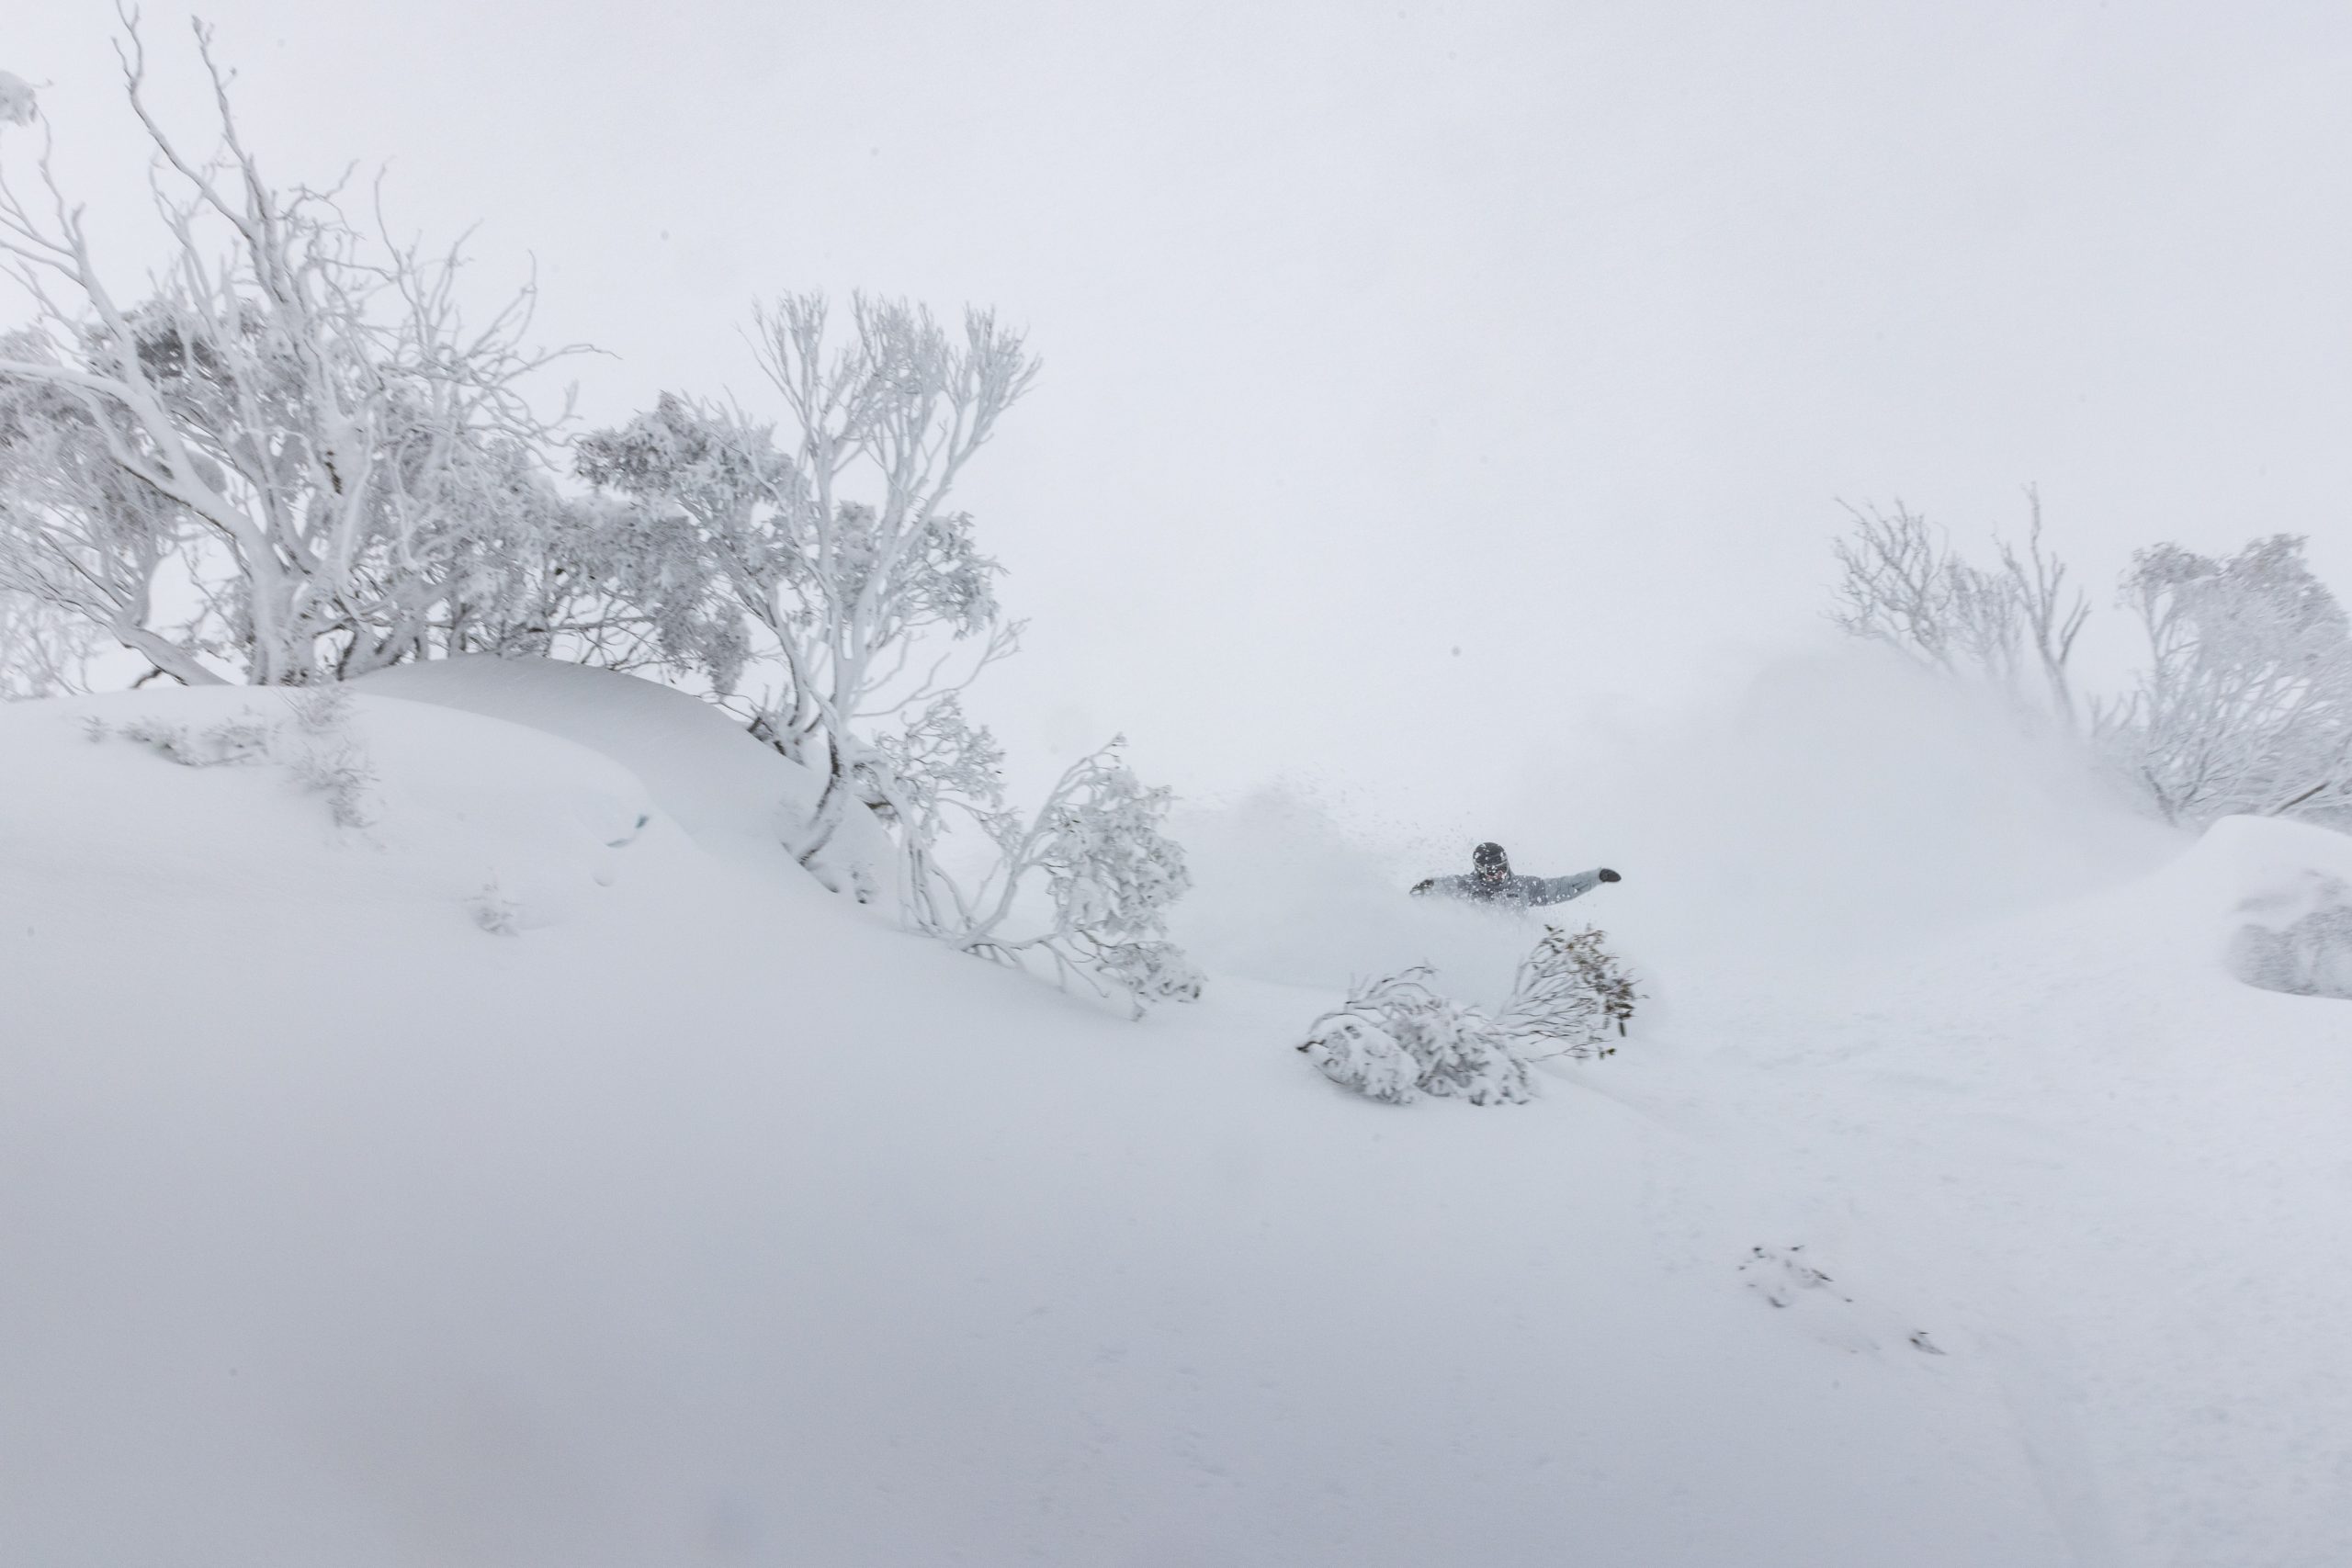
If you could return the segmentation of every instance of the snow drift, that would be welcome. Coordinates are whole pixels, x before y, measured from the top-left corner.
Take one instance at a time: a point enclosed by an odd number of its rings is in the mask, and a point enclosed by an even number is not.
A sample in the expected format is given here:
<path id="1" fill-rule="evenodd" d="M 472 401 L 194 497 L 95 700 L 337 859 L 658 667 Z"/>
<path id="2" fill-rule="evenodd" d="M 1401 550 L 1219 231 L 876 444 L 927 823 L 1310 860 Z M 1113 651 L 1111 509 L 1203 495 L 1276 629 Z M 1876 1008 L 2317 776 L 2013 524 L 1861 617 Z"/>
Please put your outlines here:
<path id="1" fill-rule="evenodd" d="M 2140 884 L 1955 933 L 1864 985 L 1791 973 L 1785 990 L 1684 986 L 1608 1064 L 1546 1065 L 1526 1107 L 1376 1107 L 1327 1085 L 1289 1047 L 1338 991 L 1311 941 L 1148 1023 L 902 935 L 754 846 L 804 780 L 725 724 L 625 679 L 537 666 L 456 666 L 364 686 L 345 724 L 373 773 L 373 820 L 345 828 L 280 761 L 183 767 L 119 732 L 140 719 L 203 729 L 281 699 L 270 693 L 163 692 L 0 708 L 0 1161 L 1 1539 L 40 1563 L 980 1562 L 2007 1564 L 2339 1562 L 2352 1548 L 2320 1457 L 2352 1417 L 2352 1390 L 2316 1347 L 2352 1279 L 2334 1189 L 2352 1083 L 2342 1003 L 2249 989 L 2223 967 L 2243 882 L 2217 868 L 2228 833 Z M 492 878 L 523 914 L 505 935 L 481 921 L 476 897 Z M 2331 852 L 2264 826 L 2282 864 Z"/>

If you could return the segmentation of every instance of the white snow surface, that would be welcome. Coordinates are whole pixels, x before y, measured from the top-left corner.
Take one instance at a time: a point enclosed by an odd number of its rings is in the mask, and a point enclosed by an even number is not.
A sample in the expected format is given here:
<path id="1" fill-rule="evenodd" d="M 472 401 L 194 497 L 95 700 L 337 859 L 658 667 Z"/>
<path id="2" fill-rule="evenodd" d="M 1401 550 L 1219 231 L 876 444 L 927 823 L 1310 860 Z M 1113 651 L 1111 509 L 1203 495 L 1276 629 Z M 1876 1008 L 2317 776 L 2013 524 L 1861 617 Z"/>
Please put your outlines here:
<path id="1" fill-rule="evenodd" d="M 2232 931 L 2319 875 L 2352 879 L 2352 839 L 2235 818 L 2146 869 L 2083 870 L 2052 902 L 1988 913 L 1973 894 L 1867 959 L 1772 936 L 1773 964 L 1711 968 L 1746 895 L 1689 865 L 1560 911 L 1601 921 L 1658 991 L 1615 1058 L 1544 1068 L 1534 1105 L 1380 1107 L 1338 1091 L 1290 1048 L 1355 972 L 1426 955 L 1466 992 L 1492 988 L 1533 930 L 1404 900 L 1381 859 L 1261 801 L 1203 820 L 1190 941 L 1213 962 L 1208 998 L 1144 1021 L 913 938 L 818 886 L 773 844 L 810 779 L 692 700 L 612 674 L 466 660 L 365 682 L 346 738 L 373 770 L 368 826 L 341 828 L 289 764 L 308 739 L 286 719 L 274 758 L 192 769 L 91 725 L 279 717 L 281 693 L 161 690 L 0 708 L 0 1558 L 51 1565 L 889 1564 L 2172 1565 L 2352 1562 L 2352 1364 L 2335 1337 L 2352 1283 L 2352 1003 L 2250 989 L 2223 964 Z M 484 928 L 485 889 L 513 912 L 511 935 Z"/>

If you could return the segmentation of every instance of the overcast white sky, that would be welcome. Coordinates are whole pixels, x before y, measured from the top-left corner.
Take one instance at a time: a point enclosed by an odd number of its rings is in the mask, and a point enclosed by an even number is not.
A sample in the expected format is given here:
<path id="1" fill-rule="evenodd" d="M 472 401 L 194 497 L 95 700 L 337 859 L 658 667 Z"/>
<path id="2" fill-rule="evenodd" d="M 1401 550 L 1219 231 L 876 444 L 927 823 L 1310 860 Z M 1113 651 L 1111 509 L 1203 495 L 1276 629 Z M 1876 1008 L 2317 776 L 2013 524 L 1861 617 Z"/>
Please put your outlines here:
<path id="1" fill-rule="evenodd" d="M 540 262 L 547 334 L 595 343 L 616 357 L 581 365 L 584 412 L 619 419 L 663 388 L 757 394 L 738 331 L 754 297 L 810 286 L 993 303 L 1027 330 L 1047 369 L 967 491 L 1033 637 L 978 705 L 1033 757 L 1127 729 L 1147 772 L 1198 794 L 1283 773 L 1330 783 L 1372 813 L 1510 831 L 1532 769 L 1568 768 L 1613 733 L 1591 718 L 1672 705 L 1818 632 L 1837 498 L 1909 500 L 1969 540 L 2021 518 L 2020 486 L 2039 483 L 2057 539 L 2104 591 L 2132 546 L 2165 536 L 2214 551 L 2279 528 L 2310 533 L 2323 574 L 2351 592 L 2352 12 L 2341 5 L 1574 5 L 498 4 L 496 0 L 227 0 L 210 6 L 252 140 L 286 179 L 385 159 L 398 220 L 436 237 L 472 223 L 486 283 Z M 79 0 L 16 9 L 0 33 L 0 66 L 40 84 L 68 181 L 128 243 L 144 171 L 112 73 L 109 8 Z M 182 11 L 148 13 L 164 101 L 200 126 Z"/>

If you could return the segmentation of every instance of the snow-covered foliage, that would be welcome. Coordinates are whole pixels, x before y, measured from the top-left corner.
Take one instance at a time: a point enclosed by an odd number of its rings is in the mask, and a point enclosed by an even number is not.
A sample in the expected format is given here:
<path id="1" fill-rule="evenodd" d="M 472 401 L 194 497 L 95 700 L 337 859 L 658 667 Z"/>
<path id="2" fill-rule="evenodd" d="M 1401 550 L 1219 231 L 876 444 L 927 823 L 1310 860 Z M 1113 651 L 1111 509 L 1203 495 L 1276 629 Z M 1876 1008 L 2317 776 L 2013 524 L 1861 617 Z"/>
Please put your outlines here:
<path id="1" fill-rule="evenodd" d="M 286 709 L 292 722 L 245 707 L 198 730 L 147 715 L 111 726 L 93 716 L 85 728 L 92 742 L 118 738 L 145 748 L 181 766 L 202 768 L 269 761 L 283 766 L 303 789 L 322 796 L 334 823 L 341 828 L 364 829 L 376 820 L 372 792 L 378 778 L 364 749 L 347 728 L 351 709 L 348 694 L 340 685 L 305 689 Z"/>
<path id="2" fill-rule="evenodd" d="M 2135 553 L 2123 597 L 2146 636 L 2149 660 L 2108 737 L 2121 767 L 2143 784 L 2165 819 L 2198 824 L 2233 814 L 2352 818 L 2352 638 L 2343 607 L 2303 562 L 2301 538 L 2284 535 L 2254 541 L 2235 556 L 2217 560 L 2166 544 Z"/>
<path id="3" fill-rule="evenodd" d="M 1495 1015 L 1440 993 L 1431 984 L 1433 971 L 1423 964 L 1351 987 L 1343 1005 L 1316 1020 L 1299 1050 L 1331 1080 L 1385 1103 L 1410 1103 L 1422 1095 L 1464 1099 L 1474 1104 L 1522 1103 L 1532 1095 L 1530 1064 L 1554 1056 L 1589 1059 L 1614 1055 L 1609 1033 L 1623 1035 L 1639 996 L 1620 960 L 1602 945 L 1604 934 L 1594 928 L 1573 933 L 1547 926 L 1546 934 L 1521 964 L 1512 994 Z"/>
<path id="4" fill-rule="evenodd" d="M 1298 1049 L 1331 1081 L 1381 1102 L 1409 1105 L 1425 1095 L 1464 1099 L 1473 1104 L 1525 1103 L 1533 1094 L 1527 1064 L 1515 1051 L 1510 1035 L 1481 1011 L 1434 990 L 1428 968 L 1417 967 L 1354 986 L 1342 1005 L 1317 1019 Z"/>
<path id="5" fill-rule="evenodd" d="M 1923 518 L 1898 504 L 1893 513 L 1849 506 L 1851 530 L 1832 546 L 1842 570 L 1831 618 L 1851 635 L 1881 642 L 1941 671 L 1985 679 L 2014 698 L 2041 704 L 2070 728 L 2076 721 L 2078 705 L 2068 666 L 2090 607 L 2079 590 L 2067 590 L 2067 568 L 2044 547 L 2040 498 L 2029 490 L 2030 525 L 2023 554 L 2006 540 L 1998 542 L 1998 568 L 1986 570 L 1968 562 Z"/>
<path id="6" fill-rule="evenodd" d="M 20 77 L 0 70 L 0 124 L 28 125 L 39 116 L 36 88 Z"/>
<path id="7" fill-rule="evenodd" d="M 1075 976 L 1124 991 L 1139 1008 L 1152 1001 L 1197 999 L 1203 985 L 1200 972 L 1166 934 L 1169 910 L 1192 885 L 1182 847 L 1165 832 L 1173 792 L 1142 784 L 1122 757 L 1123 738 L 1069 766 L 1035 813 L 1025 820 L 1006 807 L 995 765 L 1001 755 L 986 728 L 972 727 L 952 696 L 934 704 L 901 734 L 876 749 L 865 768 L 865 785 L 880 799 L 900 839 L 909 914 L 917 927 L 972 953 L 1020 965 L 1039 959 L 1065 979 Z M 977 827 L 993 852 L 975 882 L 956 875 L 938 852 L 953 814 Z"/>
<path id="8" fill-rule="evenodd" d="M 1545 935 L 1521 964 L 1512 994 L 1496 1021 L 1521 1052 L 1534 1055 L 1563 1055 L 1578 1060 L 1614 1054 L 1610 1036 L 1623 1037 L 1640 995 L 1618 956 L 1604 946 L 1605 932 L 1591 927 L 1574 933 L 1548 925 Z"/>
<path id="9" fill-rule="evenodd" d="M 458 301 L 458 252 L 437 257 L 362 233 L 330 194 L 272 185 L 239 130 L 207 28 L 196 39 L 219 117 L 217 155 L 190 156 L 151 110 L 139 27 L 130 17 L 121 51 L 127 96 L 156 155 L 155 206 L 168 256 L 145 300 L 118 299 L 81 209 L 59 191 L 45 147 L 28 174 L 0 184 L 0 258 L 36 310 L 35 322 L 0 341 L 0 586 L 71 613 L 185 683 L 292 684 L 356 673 L 435 651 L 543 647 L 581 575 L 571 558 L 582 522 L 550 487 L 541 461 L 551 432 L 523 395 L 524 380 L 553 356 L 526 345 L 532 295 L 526 288 L 486 321 L 467 321 Z M 46 211 L 25 198 L 30 188 L 51 193 Z"/>
<path id="10" fill-rule="evenodd" d="M 199 732 L 191 732 L 187 727 L 147 718 L 127 722 L 110 734 L 144 748 L 178 765 L 200 768 L 239 763 L 257 759 L 266 752 L 268 732 L 256 716 L 249 714 L 228 719 Z"/>
<path id="11" fill-rule="evenodd" d="M 2280 926 L 2255 921 L 2241 926 L 2231 942 L 2228 958 L 2233 974 L 2248 985 L 2293 995 L 2352 998 L 2352 886 L 2334 876 L 2318 877 L 2302 912 Z"/>
<path id="12" fill-rule="evenodd" d="M 1000 874 L 1005 887 L 993 912 L 954 938 L 961 945 L 1012 951 L 1034 944 L 1061 963 L 1072 960 L 1127 990 L 1138 1001 L 1197 999 L 1204 978 L 1181 950 L 1165 939 L 1168 910 L 1191 885 L 1182 849 L 1163 829 L 1173 792 L 1144 784 L 1126 764 L 1116 739 L 1109 747 L 1081 759 L 1066 771 L 1023 835 L 1006 840 Z M 1001 923 L 1015 908 L 1014 889 L 1032 874 L 1043 876 L 1053 916 L 1049 931 L 1005 944 Z"/>
<path id="13" fill-rule="evenodd" d="M 92 649 L 92 632 L 85 623 L 32 594 L 0 589 L 0 702 L 68 694 L 83 689 Z"/>
<path id="14" fill-rule="evenodd" d="M 518 908 L 514 901 L 506 896 L 494 877 L 467 901 L 469 911 L 479 929 L 491 935 L 512 936 L 520 934 L 516 922 Z"/>
<path id="15" fill-rule="evenodd" d="M 972 517 L 947 505 L 959 475 L 1036 374 L 1020 338 L 984 311 L 967 311 L 961 334 L 951 334 L 924 308 L 855 296 L 846 343 L 831 339 L 829 305 L 820 295 L 786 296 L 758 321 L 760 362 L 789 420 L 786 441 L 738 413 L 665 395 L 650 412 L 579 443 L 578 472 L 625 500 L 638 541 L 624 592 L 646 610 L 670 661 L 731 693 L 752 666 L 767 683 L 753 698 L 753 728 L 788 756 L 826 769 L 828 787 L 798 848 L 812 870 L 855 795 L 870 724 L 893 720 L 956 692 L 1017 645 L 1019 625 L 1003 620 L 993 592 L 1000 567 L 978 548 Z"/>

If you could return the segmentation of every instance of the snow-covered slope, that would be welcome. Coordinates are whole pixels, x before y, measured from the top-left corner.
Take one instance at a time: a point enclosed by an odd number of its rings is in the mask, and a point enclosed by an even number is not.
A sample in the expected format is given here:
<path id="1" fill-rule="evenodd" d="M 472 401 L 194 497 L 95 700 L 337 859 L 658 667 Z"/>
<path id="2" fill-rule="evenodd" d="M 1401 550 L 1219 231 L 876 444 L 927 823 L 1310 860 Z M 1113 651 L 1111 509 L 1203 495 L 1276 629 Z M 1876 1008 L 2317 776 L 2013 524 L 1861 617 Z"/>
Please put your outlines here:
<path id="1" fill-rule="evenodd" d="M 266 758 L 190 769 L 111 730 L 146 716 L 202 733 L 277 694 L 157 692 L 0 710 L 0 1532 L 11 1560 L 46 1564 L 1166 1563 L 1995 1564 L 2343 1562 L 2352 1551 L 2329 1444 L 2352 1416 L 2324 1332 L 2352 1276 L 2340 1202 L 2352 1008 L 2242 987 L 2221 966 L 2251 841 L 2297 864 L 2341 846 L 2237 824 L 2151 882 L 1947 942 L 1870 993 L 1694 994 L 1611 1062 L 1553 1070 L 1532 1107 L 1385 1109 L 1340 1094 L 1287 1049 L 1329 994 L 1270 964 L 1144 1022 L 896 932 L 757 851 L 806 776 L 672 694 L 548 666 L 455 666 L 371 683 L 338 736 L 284 721 Z M 320 745 L 356 747 L 374 771 L 368 826 L 341 827 L 298 775 Z"/>
<path id="2" fill-rule="evenodd" d="M 417 701 L 526 725 L 596 750 L 634 772 L 671 820 L 712 854 L 774 875 L 785 872 L 781 841 L 788 826 L 805 818 L 821 792 L 822 776 L 788 763 L 714 707 L 691 695 L 651 682 L 574 665 L 474 655 L 395 666 L 353 682 L 359 692 Z M 831 859 L 859 864 L 880 886 L 888 880 L 893 857 L 877 827 L 861 813 L 851 813 L 839 831 Z"/>

